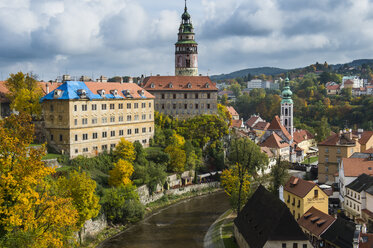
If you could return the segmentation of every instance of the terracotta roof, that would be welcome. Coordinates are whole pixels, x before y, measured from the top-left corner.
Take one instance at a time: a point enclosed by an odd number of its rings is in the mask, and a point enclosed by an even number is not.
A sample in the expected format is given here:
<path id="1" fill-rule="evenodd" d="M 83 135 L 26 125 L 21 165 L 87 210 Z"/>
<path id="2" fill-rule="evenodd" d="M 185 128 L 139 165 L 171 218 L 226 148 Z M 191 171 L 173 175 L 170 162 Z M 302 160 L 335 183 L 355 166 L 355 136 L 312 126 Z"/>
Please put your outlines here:
<path id="1" fill-rule="evenodd" d="M 56 89 L 64 83 L 60 82 L 38 82 L 39 85 L 43 92 L 43 95 L 45 95 Z M 49 92 L 47 92 L 47 84 L 49 88 Z"/>
<path id="2" fill-rule="evenodd" d="M 303 198 L 316 186 L 321 192 L 321 189 L 315 183 L 308 181 L 292 176 L 285 185 L 283 189 L 299 197 Z"/>
<path id="3" fill-rule="evenodd" d="M 366 88 L 364 87 L 361 87 L 357 88 L 352 88 L 353 91 L 366 91 Z"/>
<path id="4" fill-rule="evenodd" d="M 9 91 L 5 84 L 6 84 L 6 81 L 0 81 L 0 93 L 7 94 Z"/>
<path id="5" fill-rule="evenodd" d="M 372 248 L 373 246 L 373 233 L 367 233 L 363 234 L 363 232 L 360 236 L 359 248 Z"/>
<path id="6" fill-rule="evenodd" d="M 336 85 L 330 85 L 325 88 L 328 90 L 337 90 L 341 87 L 340 86 L 339 84 L 334 84 Z"/>
<path id="7" fill-rule="evenodd" d="M 253 127 L 254 123 L 259 119 L 259 116 L 252 116 L 246 121 L 246 125 L 250 127 Z"/>
<path id="8" fill-rule="evenodd" d="M 268 128 L 270 124 L 271 123 L 265 122 L 258 122 L 253 126 L 255 127 L 251 127 L 254 129 L 266 131 Z"/>
<path id="9" fill-rule="evenodd" d="M 269 158 L 274 157 L 274 155 L 268 147 L 260 147 L 261 151 L 262 152 L 266 154 Z"/>
<path id="10" fill-rule="evenodd" d="M 312 207 L 298 220 L 298 224 L 314 235 L 318 237 L 326 230 L 330 227 L 329 226 L 337 219 L 313 207 Z M 320 218 L 318 220 L 312 218 L 316 217 Z M 312 219 L 314 220 L 313 222 Z"/>
<path id="11" fill-rule="evenodd" d="M 211 80 L 208 76 L 152 76 L 144 79 L 142 86 L 145 89 L 149 91 L 207 91 L 216 91 L 218 90 L 215 84 Z"/>
<path id="12" fill-rule="evenodd" d="M 359 139 L 359 143 L 363 145 L 367 144 L 367 142 L 371 139 L 373 135 L 373 131 L 365 131 L 361 134 L 361 138 Z"/>
<path id="13" fill-rule="evenodd" d="M 265 140 L 260 145 L 261 147 L 278 148 L 283 148 L 289 146 L 289 144 L 287 142 L 283 141 L 281 137 L 279 136 L 274 132 Z"/>
<path id="14" fill-rule="evenodd" d="M 342 160 L 344 172 L 344 176 L 349 177 L 357 177 L 362 174 L 364 173 L 368 175 L 373 175 L 373 160 L 371 160 L 363 158 L 343 158 Z"/>
<path id="15" fill-rule="evenodd" d="M 242 124 L 242 120 L 232 120 L 231 123 L 231 127 L 240 128 Z"/>
<path id="16" fill-rule="evenodd" d="M 276 115 L 272 121 L 271 122 L 269 128 L 268 126 L 268 130 L 281 130 L 282 132 L 288 140 L 291 140 L 291 136 L 287 130 L 281 123 L 280 118 Z"/>
<path id="17" fill-rule="evenodd" d="M 306 130 L 297 130 L 297 131 L 293 133 L 293 139 L 296 143 L 300 143 L 305 140 L 312 139 L 314 138 L 312 134 Z"/>
<path id="18" fill-rule="evenodd" d="M 238 116 L 239 115 L 236 111 L 232 106 L 227 106 L 227 108 L 226 106 L 227 110 L 231 115 L 232 116 Z"/>
<path id="19" fill-rule="evenodd" d="M 99 94 L 98 91 L 104 89 L 107 95 L 112 90 L 118 90 L 118 95 L 127 98 L 123 93 L 123 91 L 128 90 L 131 95 L 134 98 L 142 98 L 139 93 L 139 91 L 143 90 L 141 87 L 134 83 L 121 83 L 123 84 L 116 82 L 104 82 L 106 83 L 98 82 L 85 82 L 85 83 L 90 90 L 95 94 Z M 146 98 L 154 98 L 154 96 L 148 92 L 149 91 L 144 90 L 144 94 Z"/>
<path id="20" fill-rule="evenodd" d="M 350 133 L 345 133 L 339 134 L 341 133 L 337 133 L 330 136 L 325 140 L 321 142 L 318 143 L 318 145 L 334 146 L 337 145 L 355 145 L 356 143 L 356 141 L 354 139 L 350 139 L 349 134 Z M 355 137 L 356 138 L 358 136 L 354 135 L 353 134 L 353 138 Z"/>

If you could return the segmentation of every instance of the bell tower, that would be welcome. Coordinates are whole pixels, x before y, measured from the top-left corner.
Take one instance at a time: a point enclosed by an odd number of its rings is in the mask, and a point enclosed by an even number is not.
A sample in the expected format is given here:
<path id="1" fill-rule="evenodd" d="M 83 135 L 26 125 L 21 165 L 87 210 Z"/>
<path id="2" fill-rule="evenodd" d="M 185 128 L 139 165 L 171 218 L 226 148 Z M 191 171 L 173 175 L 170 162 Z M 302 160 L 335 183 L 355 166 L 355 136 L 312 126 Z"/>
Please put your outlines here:
<path id="1" fill-rule="evenodd" d="M 185 7 L 184 12 L 181 17 L 182 19 L 179 29 L 178 36 L 178 40 L 175 44 L 175 76 L 198 76 L 198 49 L 197 51 L 198 44 L 194 41 L 195 36 L 194 29 L 190 19 L 191 17 L 187 10 L 186 0 L 185 1 Z"/>
<path id="2" fill-rule="evenodd" d="M 293 130 L 294 132 L 293 123 L 293 107 L 292 92 L 290 89 L 289 83 L 289 79 L 287 78 L 286 77 L 285 84 L 285 85 L 282 92 L 281 111 L 281 123 L 287 130 L 291 136 L 292 138 L 293 136 Z"/>

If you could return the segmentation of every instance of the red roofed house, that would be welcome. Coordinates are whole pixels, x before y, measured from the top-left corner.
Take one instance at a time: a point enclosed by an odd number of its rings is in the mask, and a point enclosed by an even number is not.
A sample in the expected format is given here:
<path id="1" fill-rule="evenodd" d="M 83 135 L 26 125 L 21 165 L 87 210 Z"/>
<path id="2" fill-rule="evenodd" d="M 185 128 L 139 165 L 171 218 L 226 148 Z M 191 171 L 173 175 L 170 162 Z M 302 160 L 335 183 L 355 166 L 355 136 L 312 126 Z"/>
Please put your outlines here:
<path id="1" fill-rule="evenodd" d="M 313 207 L 311 207 L 297 222 L 302 229 L 304 233 L 308 236 L 311 243 L 312 243 L 313 247 L 323 247 L 319 245 L 323 242 L 322 241 L 321 235 L 334 223 L 336 219 L 332 216 L 317 209 Z"/>
<path id="2" fill-rule="evenodd" d="M 156 111 L 182 119 L 184 119 L 198 115 L 207 114 L 217 114 L 217 93 L 218 89 L 208 76 L 152 76 L 144 79 L 142 86 L 143 88 L 155 96 L 155 111 Z"/>
<path id="3" fill-rule="evenodd" d="M 261 138 L 270 125 L 270 123 L 266 122 L 257 122 L 252 128 L 252 130 L 256 132 L 256 136 L 259 138 Z"/>
<path id="4" fill-rule="evenodd" d="M 264 120 L 258 115 L 251 115 L 251 116 L 245 123 L 246 126 L 250 129 L 251 129 L 259 122 L 264 122 Z"/>
<path id="5" fill-rule="evenodd" d="M 290 146 L 288 142 L 280 137 L 276 132 L 272 132 L 264 141 L 260 143 L 260 147 L 268 147 L 275 157 L 281 156 L 283 158 L 281 159 L 289 160 L 290 148 Z"/>
<path id="6" fill-rule="evenodd" d="M 232 120 L 237 120 L 241 119 L 239 117 L 239 115 L 235 109 L 231 106 L 227 106 L 227 108 L 226 106 L 227 110 L 230 114 L 232 118 Z"/>
<path id="7" fill-rule="evenodd" d="M 359 136 L 360 150 L 362 152 L 364 152 L 369 149 L 373 148 L 373 131 L 363 131 L 358 134 Z"/>
<path id="8" fill-rule="evenodd" d="M 340 85 L 338 84 L 333 84 L 335 85 L 330 85 L 326 87 L 327 93 L 329 95 L 338 95 L 340 92 Z"/>
<path id="9" fill-rule="evenodd" d="M 295 131 L 293 134 L 293 139 L 294 141 L 297 145 L 297 147 L 302 149 L 303 150 L 305 154 L 307 154 L 311 146 L 316 146 L 316 142 L 313 135 L 308 131 L 306 130 L 295 130 Z"/>
<path id="10" fill-rule="evenodd" d="M 0 83 L 0 120 L 10 115 L 11 114 L 10 103 L 9 99 L 6 96 L 7 93 L 9 92 L 5 84 L 7 82 L 3 81 L 1 82 Z"/>

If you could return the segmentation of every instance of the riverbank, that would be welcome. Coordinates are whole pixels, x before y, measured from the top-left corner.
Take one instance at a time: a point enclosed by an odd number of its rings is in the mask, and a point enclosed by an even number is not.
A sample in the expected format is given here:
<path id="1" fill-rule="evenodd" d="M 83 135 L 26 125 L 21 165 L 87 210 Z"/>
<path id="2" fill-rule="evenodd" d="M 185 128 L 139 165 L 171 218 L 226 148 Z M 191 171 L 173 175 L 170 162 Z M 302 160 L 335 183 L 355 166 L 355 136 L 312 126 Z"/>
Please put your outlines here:
<path id="1" fill-rule="evenodd" d="M 236 216 L 236 214 L 231 208 L 224 213 L 211 225 L 206 234 L 204 238 L 204 248 L 238 248 L 238 247 L 234 239 L 233 221 Z"/>
<path id="2" fill-rule="evenodd" d="M 165 208 L 177 203 L 196 197 L 203 195 L 214 193 L 222 190 L 223 189 L 210 187 L 195 191 L 188 192 L 180 195 L 166 195 L 154 202 L 150 203 L 146 205 L 146 212 L 145 219 L 158 212 Z M 95 247 L 106 240 L 117 235 L 132 226 L 137 224 L 135 223 L 130 224 L 123 226 L 110 226 L 106 228 L 97 235 L 96 235 L 94 239 L 87 239 L 81 247 L 92 248 L 90 247 Z"/>

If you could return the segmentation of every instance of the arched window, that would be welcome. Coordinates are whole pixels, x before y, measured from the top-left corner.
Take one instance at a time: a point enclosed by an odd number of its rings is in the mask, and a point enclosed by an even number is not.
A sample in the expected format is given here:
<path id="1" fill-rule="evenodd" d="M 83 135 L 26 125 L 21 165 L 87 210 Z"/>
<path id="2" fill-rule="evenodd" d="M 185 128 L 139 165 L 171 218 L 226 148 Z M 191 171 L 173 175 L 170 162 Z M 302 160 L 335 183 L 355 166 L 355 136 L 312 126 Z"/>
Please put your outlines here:
<path id="1" fill-rule="evenodd" d="M 285 108 L 285 113 L 286 117 L 288 114 L 288 110 L 289 109 Z"/>

